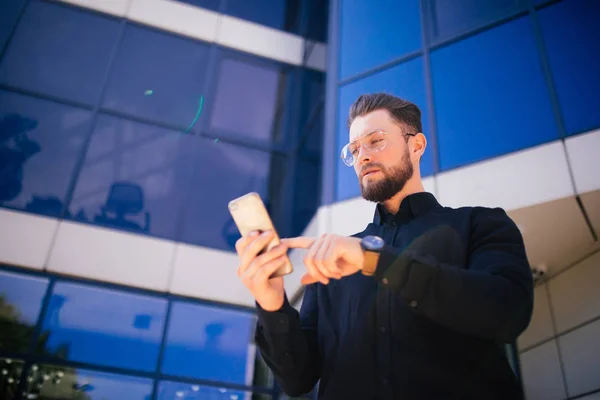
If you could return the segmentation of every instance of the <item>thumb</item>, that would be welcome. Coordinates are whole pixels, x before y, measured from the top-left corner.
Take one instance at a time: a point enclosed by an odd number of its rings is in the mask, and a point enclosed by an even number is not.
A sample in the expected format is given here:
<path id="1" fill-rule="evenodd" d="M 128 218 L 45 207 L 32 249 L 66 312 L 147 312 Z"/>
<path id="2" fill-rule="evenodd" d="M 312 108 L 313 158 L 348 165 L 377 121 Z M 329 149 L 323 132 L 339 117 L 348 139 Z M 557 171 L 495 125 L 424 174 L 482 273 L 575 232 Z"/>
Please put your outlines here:
<path id="1" fill-rule="evenodd" d="M 312 276 L 308 274 L 304 274 L 301 278 L 301 284 L 306 285 L 314 283 L 318 281 L 317 279 Z"/>

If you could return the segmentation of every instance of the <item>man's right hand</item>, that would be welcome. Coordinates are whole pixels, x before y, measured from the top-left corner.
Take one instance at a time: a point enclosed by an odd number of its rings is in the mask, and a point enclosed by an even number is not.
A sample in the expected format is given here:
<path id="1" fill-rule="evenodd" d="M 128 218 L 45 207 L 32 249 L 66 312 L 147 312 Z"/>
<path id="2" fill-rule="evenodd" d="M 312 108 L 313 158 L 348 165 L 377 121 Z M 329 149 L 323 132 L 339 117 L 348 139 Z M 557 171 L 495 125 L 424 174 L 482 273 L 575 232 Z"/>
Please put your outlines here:
<path id="1" fill-rule="evenodd" d="M 240 262 L 237 272 L 242 281 L 251 293 L 260 307 L 267 311 L 275 311 L 279 309 L 283 306 L 285 293 L 284 288 L 283 277 L 269 278 L 278 268 L 284 265 L 287 246 L 283 244 L 278 245 L 269 251 L 259 255 L 260 251 L 265 248 L 272 239 L 275 234 L 271 231 L 267 231 L 260 234 L 254 232 L 247 236 L 239 239 L 236 243 L 236 249 Z"/>

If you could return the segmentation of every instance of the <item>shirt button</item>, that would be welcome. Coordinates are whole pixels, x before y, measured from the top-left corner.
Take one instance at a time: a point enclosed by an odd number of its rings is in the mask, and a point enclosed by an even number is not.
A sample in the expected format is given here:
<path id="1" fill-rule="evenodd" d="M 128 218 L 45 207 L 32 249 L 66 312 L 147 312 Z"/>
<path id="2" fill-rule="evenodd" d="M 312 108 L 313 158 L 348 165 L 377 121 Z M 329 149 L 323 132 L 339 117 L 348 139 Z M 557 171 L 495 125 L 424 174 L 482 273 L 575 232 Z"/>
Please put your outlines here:
<path id="1" fill-rule="evenodd" d="M 387 278 L 383 278 L 382 281 L 383 284 L 386 285 L 390 282 L 388 280 Z"/>
<path id="2" fill-rule="evenodd" d="M 386 385 L 390 382 L 389 381 L 387 378 L 383 378 L 382 381 L 383 384 Z"/>
<path id="3" fill-rule="evenodd" d="M 391 224 L 392 226 L 396 226 L 397 225 L 396 221 L 392 221 Z"/>
<path id="4" fill-rule="evenodd" d="M 412 300 L 410 303 L 410 306 L 414 308 L 415 306 L 416 308 L 418 304 L 416 300 Z"/>
<path id="5" fill-rule="evenodd" d="M 284 325 L 285 323 L 286 322 L 282 319 L 279 319 L 278 321 L 280 325 Z"/>
<path id="6" fill-rule="evenodd" d="M 380 331 L 381 333 L 385 333 L 386 332 L 386 328 L 384 327 L 380 327 Z"/>

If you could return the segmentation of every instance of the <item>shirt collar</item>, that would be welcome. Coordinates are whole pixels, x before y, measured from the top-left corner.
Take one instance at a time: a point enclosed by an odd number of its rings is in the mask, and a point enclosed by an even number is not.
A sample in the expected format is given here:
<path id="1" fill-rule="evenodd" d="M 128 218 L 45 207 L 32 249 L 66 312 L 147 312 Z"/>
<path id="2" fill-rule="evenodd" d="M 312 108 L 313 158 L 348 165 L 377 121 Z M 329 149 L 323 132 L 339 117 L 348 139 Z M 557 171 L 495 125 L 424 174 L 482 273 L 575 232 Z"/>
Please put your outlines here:
<path id="1" fill-rule="evenodd" d="M 441 206 L 433 194 L 426 192 L 420 192 L 409 195 L 402 200 L 399 211 L 395 216 L 386 211 L 384 207 L 381 203 L 377 204 L 373 220 L 374 224 L 381 225 L 386 222 L 389 222 L 399 217 L 405 217 L 414 218 L 435 208 L 441 207 Z"/>

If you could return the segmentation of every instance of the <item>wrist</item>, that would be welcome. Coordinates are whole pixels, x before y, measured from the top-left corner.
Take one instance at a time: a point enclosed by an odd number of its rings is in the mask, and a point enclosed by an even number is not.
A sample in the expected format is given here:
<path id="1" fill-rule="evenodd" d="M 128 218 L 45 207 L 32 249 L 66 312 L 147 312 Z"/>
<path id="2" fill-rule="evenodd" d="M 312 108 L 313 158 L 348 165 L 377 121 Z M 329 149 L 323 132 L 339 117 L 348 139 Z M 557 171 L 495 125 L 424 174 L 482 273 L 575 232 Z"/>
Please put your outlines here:
<path id="1" fill-rule="evenodd" d="M 362 263 L 361 268 L 363 275 L 372 276 L 375 274 L 381 251 L 382 251 L 386 243 L 380 237 L 376 236 L 367 236 L 361 239 L 361 246 L 363 255 L 363 259 Z"/>

